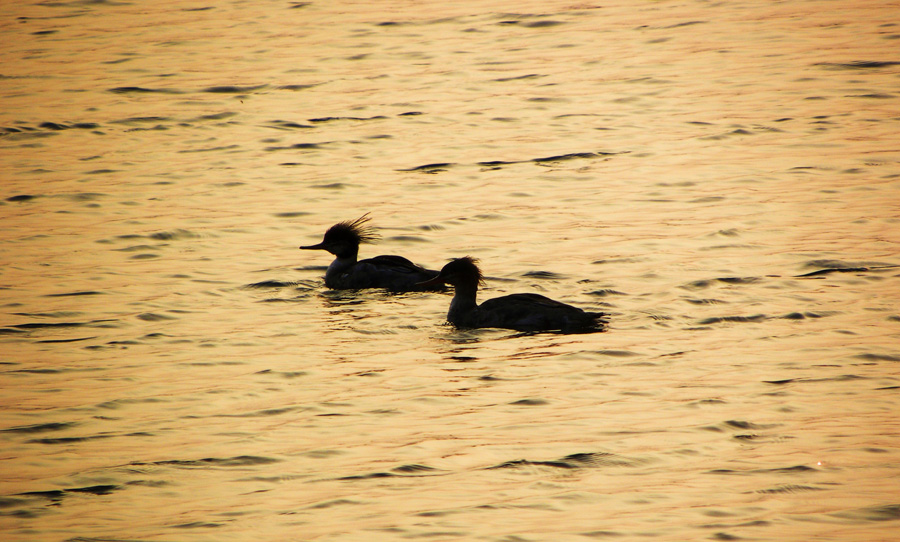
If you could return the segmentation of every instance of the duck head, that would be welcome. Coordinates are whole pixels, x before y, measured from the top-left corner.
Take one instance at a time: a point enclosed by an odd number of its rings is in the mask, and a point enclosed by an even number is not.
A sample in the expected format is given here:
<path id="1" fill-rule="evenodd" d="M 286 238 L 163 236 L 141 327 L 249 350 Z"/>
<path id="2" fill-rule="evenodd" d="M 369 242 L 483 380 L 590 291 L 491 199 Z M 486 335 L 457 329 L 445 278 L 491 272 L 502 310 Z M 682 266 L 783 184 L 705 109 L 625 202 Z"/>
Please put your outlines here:
<path id="1" fill-rule="evenodd" d="M 481 271 L 477 264 L 478 260 L 468 256 L 460 258 L 453 259 L 443 267 L 437 276 L 424 282 L 418 284 L 422 286 L 429 286 L 437 284 L 450 284 L 456 288 L 477 289 L 478 286 L 484 284 L 483 276 Z"/>
<path id="2" fill-rule="evenodd" d="M 305 250 L 325 250 L 339 258 L 355 257 L 360 244 L 376 241 L 379 237 L 372 227 L 365 225 L 371 219 L 368 213 L 354 220 L 341 222 L 327 230 L 322 241 L 318 244 L 298 247 Z"/>

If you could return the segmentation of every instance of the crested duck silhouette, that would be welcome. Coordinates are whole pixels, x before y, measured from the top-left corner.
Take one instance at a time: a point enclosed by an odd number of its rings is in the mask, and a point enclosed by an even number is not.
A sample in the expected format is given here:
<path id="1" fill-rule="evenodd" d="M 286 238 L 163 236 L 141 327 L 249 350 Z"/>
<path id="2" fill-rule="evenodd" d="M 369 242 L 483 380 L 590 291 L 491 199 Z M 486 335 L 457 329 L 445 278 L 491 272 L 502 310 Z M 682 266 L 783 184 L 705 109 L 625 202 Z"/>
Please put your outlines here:
<path id="1" fill-rule="evenodd" d="M 487 300 L 478 306 L 476 299 L 478 286 L 484 283 L 483 276 L 476 259 L 466 256 L 451 261 L 443 267 L 437 276 L 421 284 L 425 286 L 441 283 L 451 284 L 455 290 L 446 319 L 457 328 L 503 328 L 521 331 L 559 331 L 567 333 L 584 333 L 605 331 L 606 313 L 590 312 L 532 293 L 513 294 Z"/>
<path id="2" fill-rule="evenodd" d="M 380 237 L 371 227 L 366 225 L 371 219 L 368 213 L 354 220 L 341 222 L 330 227 L 325 233 L 322 242 L 312 245 L 298 247 L 305 250 L 325 250 L 334 255 L 335 259 L 327 268 L 324 279 L 327 287 L 333 289 L 349 289 L 382 288 L 395 292 L 437 290 L 444 290 L 443 284 L 424 285 L 423 283 L 437 276 L 439 271 L 426 269 L 403 257 L 392 255 L 384 255 L 357 261 L 359 244 L 377 241 Z"/>

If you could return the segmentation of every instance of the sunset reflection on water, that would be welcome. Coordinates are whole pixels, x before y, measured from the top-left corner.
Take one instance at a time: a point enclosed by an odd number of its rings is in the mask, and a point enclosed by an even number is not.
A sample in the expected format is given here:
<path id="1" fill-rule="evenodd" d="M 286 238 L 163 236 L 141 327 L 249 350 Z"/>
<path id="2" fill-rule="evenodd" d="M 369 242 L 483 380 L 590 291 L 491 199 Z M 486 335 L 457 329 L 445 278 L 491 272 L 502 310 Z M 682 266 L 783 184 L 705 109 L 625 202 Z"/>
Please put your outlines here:
<path id="1" fill-rule="evenodd" d="M 0 240 L 0 367 L 2 371 L 0 531 L 4 540 L 392 540 L 409 538 L 511 540 L 657 539 L 890 540 L 897 527 L 900 287 L 897 9 L 891 2 L 573 3 L 204 3 L 21 2 L 2 6 L 0 159 L 3 165 Z M 477 256 L 487 276 L 479 300 L 528 291 L 612 316 L 609 332 L 586 335 L 455 329 L 445 324 L 449 294 L 327 290 L 321 281 L 330 256 L 296 249 L 320 241 L 328 226 L 370 212 L 382 240 L 362 246 L 360 258 L 395 253 L 438 270 L 452 257 Z"/>

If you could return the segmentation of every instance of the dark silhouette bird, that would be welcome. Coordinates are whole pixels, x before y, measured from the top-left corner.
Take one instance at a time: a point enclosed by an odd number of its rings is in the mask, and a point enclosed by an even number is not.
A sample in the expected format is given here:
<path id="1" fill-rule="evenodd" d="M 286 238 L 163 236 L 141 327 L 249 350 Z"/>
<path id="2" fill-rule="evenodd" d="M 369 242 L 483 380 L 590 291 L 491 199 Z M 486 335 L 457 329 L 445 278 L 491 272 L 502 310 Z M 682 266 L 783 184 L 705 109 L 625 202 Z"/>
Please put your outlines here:
<path id="1" fill-rule="evenodd" d="M 400 256 L 388 255 L 377 256 L 373 258 L 357 261 L 359 244 L 376 241 L 379 237 L 371 227 L 365 224 L 371 219 L 367 213 L 357 219 L 338 223 L 327 230 L 322 241 L 315 245 L 298 247 L 307 250 L 325 250 L 334 255 L 335 259 L 329 266 L 325 274 L 325 285 L 332 289 L 384 288 L 393 292 L 439 290 L 444 290 L 443 284 L 423 285 L 422 283 L 437 276 L 439 271 L 426 269 Z"/>
<path id="2" fill-rule="evenodd" d="M 483 277 L 475 259 L 467 256 L 453 260 L 444 266 L 438 275 L 422 284 L 426 286 L 441 283 L 451 284 L 455 290 L 447 317 L 448 321 L 458 328 L 503 328 L 524 331 L 559 331 L 569 333 L 584 333 L 605 331 L 606 314 L 597 312 L 586 312 L 582 309 L 553 300 L 539 294 L 527 293 L 513 294 L 488 300 L 478 305 L 476 299 L 478 286 L 483 283 Z"/>

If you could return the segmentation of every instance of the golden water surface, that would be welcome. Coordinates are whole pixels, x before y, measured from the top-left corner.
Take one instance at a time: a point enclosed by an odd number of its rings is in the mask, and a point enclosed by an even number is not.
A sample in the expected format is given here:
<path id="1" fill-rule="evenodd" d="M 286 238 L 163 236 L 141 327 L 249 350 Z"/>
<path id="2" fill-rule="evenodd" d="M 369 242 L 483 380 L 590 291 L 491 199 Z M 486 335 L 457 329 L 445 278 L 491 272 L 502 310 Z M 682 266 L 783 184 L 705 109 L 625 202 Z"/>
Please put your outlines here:
<path id="1" fill-rule="evenodd" d="M 605 540 L 898 540 L 900 516 L 900 4 L 888 1 L 742 1 L 478 2 L 348 1 L 25 1 L 0 4 L 0 536 L 5 541 L 340 541 L 399 540 L 574 541 Z M 445 324 L 449 294 L 328 291 L 321 280 L 330 255 L 296 249 L 319 241 L 329 225 L 370 212 L 383 239 L 360 255 L 400 254 L 434 269 L 463 254 L 479 258 L 487 279 L 480 298 L 532 291 L 611 316 L 609 332 L 585 335 L 525 334 L 500 330 L 457 331 Z"/>

